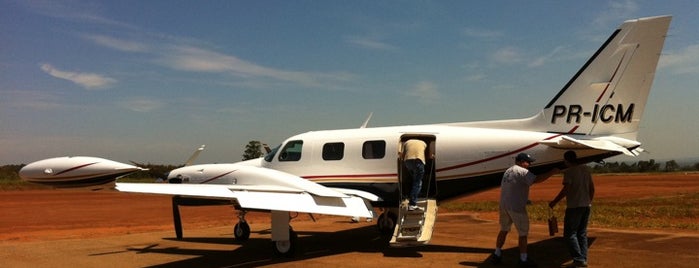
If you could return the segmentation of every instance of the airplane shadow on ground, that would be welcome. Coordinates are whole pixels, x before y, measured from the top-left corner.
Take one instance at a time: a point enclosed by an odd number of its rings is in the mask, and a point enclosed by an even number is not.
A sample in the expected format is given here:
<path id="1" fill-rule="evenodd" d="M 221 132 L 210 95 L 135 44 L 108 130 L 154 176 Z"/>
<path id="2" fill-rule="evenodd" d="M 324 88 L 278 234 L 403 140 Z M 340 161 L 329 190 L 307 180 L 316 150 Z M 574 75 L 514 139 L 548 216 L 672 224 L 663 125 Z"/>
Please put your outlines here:
<path id="1" fill-rule="evenodd" d="M 141 248 L 127 248 L 127 250 L 141 254 L 150 253 L 156 253 L 177 255 L 198 256 L 184 260 L 152 266 L 153 267 L 252 267 L 285 263 L 342 254 L 350 252 L 381 253 L 386 257 L 399 258 L 421 258 L 423 252 L 435 252 L 474 253 L 488 255 L 492 252 L 494 248 L 469 247 L 429 244 L 424 246 L 403 248 L 393 248 L 388 245 L 391 236 L 381 236 L 374 226 L 364 226 L 358 228 L 329 232 L 297 231 L 298 237 L 298 247 L 295 257 L 290 258 L 274 256 L 272 252 L 273 245 L 269 237 L 257 238 L 251 238 L 246 241 L 236 241 L 231 235 L 227 237 L 192 237 L 179 240 L 172 238 L 163 238 L 164 240 L 179 241 L 187 243 L 197 243 L 231 245 L 241 245 L 233 250 L 201 249 L 178 247 L 167 247 L 159 248 L 157 243 Z M 557 267 L 570 260 L 569 254 L 562 237 L 554 237 L 548 239 L 529 244 L 528 250 L 533 258 L 542 267 Z M 479 262 L 461 262 L 459 265 L 473 267 L 516 267 L 519 254 L 517 246 L 503 250 L 503 265 L 492 265 L 487 258 Z M 269 235 L 269 229 L 253 232 L 262 235 Z M 595 238 L 590 237 L 590 246 L 594 242 Z"/>
<path id="2" fill-rule="evenodd" d="M 374 225 L 332 232 L 297 231 L 298 237 L 298 248 L 295 257 L 276 257 L 272 252 L 272 243 L 268 237 L 262 238 L 253 238 L 240 242 L 235 240 L 232 236 L 224 238 L 213 238 L 195 237 L 178 240 L 171 238 L 163 238 L 164 240 L 181 241 L 189 243 L 197 243 L 239 245 L 241 246 L 231 250 L 199 249 L 177 247 L 169 247 L 159 248 L 157 244 L 150 245 L 143 248 L 128 248 L 127 250 L 141 254 L 150 253 L 155 253 L 194 256 L 199 256 L 194 258 L 158 265 L 152 267 L 255 267 L 280 263 L 284 263 L 335 255 L 351 252 L 382 253 L 387 257 L 400 258 L 421 258 L 423 252 L 487 253 L 492 250 L 488 248 L 481 248 L 439 245 L 429 245 L 405 248 L 393 248 L 388 245 L 391 236 L 381 236 Z M 264 234 L 269 233 L 269 229 L 252 233 Z"/>
<path id="3" fill-rule="evenodd" d="M 565 239 L 559 236 L 558 236 L 528 244 L 527 251 L 529 256 L 537 263 L 539 267 L 560 267 L 565 264 L 572 262 Z M 489 258 L 485 258 L 482 262 L 461 262 L 460 265 L 470 267 L 489 268 L 518 267 L 518 262 L 520 255 L 519 248 L 515 246 L 515 247 L 504 249 L 503 254 L 502 263 L 495 265 L 491 263 Z M 588 237 L 588 248 L 591 247 L 596 239 L 595 237 Z M 487 250 L 488 256 L 495 250 L 492 248 Z"/>

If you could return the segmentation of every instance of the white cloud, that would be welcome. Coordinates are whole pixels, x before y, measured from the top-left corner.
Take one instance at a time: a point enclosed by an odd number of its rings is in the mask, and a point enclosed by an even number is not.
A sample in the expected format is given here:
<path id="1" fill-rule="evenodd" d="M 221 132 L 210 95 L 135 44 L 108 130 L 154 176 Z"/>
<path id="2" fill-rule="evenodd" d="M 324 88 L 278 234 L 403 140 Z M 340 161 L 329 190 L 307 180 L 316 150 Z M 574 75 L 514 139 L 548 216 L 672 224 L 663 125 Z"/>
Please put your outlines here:
<path id="1" fill-rule="evenodd" d="M 481 73 L 476 73 L 478 74 L 474 74 L 468 75 L 465 77 L 465 80 L 468 82 L 472 82 L 483 81 L 486 77 L 486 75 Z"/>
<path id="2" fill-rule="evenodd" d="M 123 107 L 132 111 L 139 112 L 148 112 L 159 109 L 165 105 L 162 101 L 157 100 L 145 99 L 133 99 L 125 101 L 118 103 Z"/>
<path id="3" fill-rule="evenodd" d="M 659 64 L 659 68 L 668 69 L 671 73 L 678 74 L 699 74 L 699 44 L 694 44 L 696 45 L 691 45 L 679 51 L 673 52 L 669 52 L 663 53 L 660 59 Z"/>
<path id="4" fill-rule="evenodd" d="M 363 37 L 348 37 L 346 38 L 345 38 L 348 43 L 364 48 L 376 50 L 393 50 L 397 48 L 393 46 L 384 42 L 382 42 L 373 38 Z"/>
<path id="5" fill-rule="evenodd" d="M 621 20 L 625 20 L 630 18 L 640 9 L 638 4 L 634 1 L 630 0 L 623 0 L 621 1 L 613 1 L 609 2 L 609 8 L 604 9 L 605 11 L 597 15 L 593 20 L 593 25 L 597 28 L 607 29 L 609 25 L 613 25 L 617 23 Z"/>
<path id="6" fill-rule="evenodd" d="M 178 70 L 203 72 L 226 73 L 241 77 L 250 78 L 265 78 L 297 83 L 306 86 L 315 86 L 313 87 L 325 86 L 340 81 L 344 81 L 350 79 L 351 75 L 340 73 L 336 74 L 326 73 L 316 73 L 284 70 L 267 67 L 243 60 L 237 57 L 190 46 L 175 46 L 171 53 L 166 53 L 162 55 L 161 61 L 169 67 Z"/>
<path id="7" fill-rule="evenodd" d="M 28 108 L 34 110 L 52 110 L 66 107 L 57 102 L 58 97 L 50 93 L 32 90 L 10 90 L 3 93 L 4 98 L 0 98 L 0 106 L 16 108 Z"/>
<path id="8" fill-rule="evenodd" d="M 436 101 L 441 98 L 441 94 L 438 90 L 436 85 L 429 81 L 423 81 L 418 83 L 414 88 L 406 92 L 405 95 L 416 98 L 422 103 L 431 103 Z"/>
<path id="9" fill-rule="evenodd" d="M 119 39 L 103 35 L 84 35 L 83 37 L 100 45 L 110 48 L 122 51 L 129 52 L 144 52 L 148 51 L 148 45 L 139 42 L 129 41 Z"/>
<path id="10" fill-rule="evenodd" d="M 500 49 L 491 55 L 491 58 L 494 62 L 504 64 L 515 64 L 523 61 L 523 57 L 521 53 L 518 48 L 512 47 L 505 47 Z"/>
<path id="11" fill-rule="evenodd" d="M 166 67 L 181 71 L 196 72 L 219 73 L 246 79 L 242 82 L 248 83 L 250 88 L 261 85 L 273 85 L 273 82 L 295 83 L 310 87 L 337 88 L 339 82 L 347 81 L 353 78 L 353 75 L 346 73 L 321 73 L 285 70 L 263 66 L 252 62 L 241 59 L 235 56 L 213 51 L 188 44 L 196 41 L 172 37 L 165 38 L 158 36 L 152 42 L 135 42 L 98 34 L 86 34 L 81 37 L 99 45 L 124 52 L 146 53 L 140 56 L 152 57 L 155 61 Z"/>
<path id="12" fill-rule="evenodd" d="M 45 0 L 37 0 L 35 1 L 17 1 L 17 3 L 26 6 L 29 11 L 46 16 L 74 21 L 86 22 L 98 24 L 109 25 L 127 28 L 134 29 L 135 27 L 127 23 L 110 19 L 99 14 L 102 7 L 98 4 L 92 2 L 90 3 L 83 3 L 79 1 L 69 1 L 65 2 Z"/>
<path id="13" fill-rule="evenodd" d="M 49 64 L 42 64 L 40 67 L 43 71 L 52 76 L 58 78 L 67 80 L 79 85 L 87 89 L 97 89 L 106 87 L 116 82 L 116 80 L 112 78 L 97 74 L 91 73 L 84 73 L 72 72 L 60 70 L 56 68 Z"/>
<path id="14" fill-rule="evenodd" d="M 503 36 L 504 35 L 500 32 L 482 29 L 472 28 L 466 28 L 462 30 L 462 34 L 463 34 L 468 37 L 477 38 L 495 38 Z"/>
<path id="15" fill-rule="evenodd" d="M 537 58 L 532 61 L 527 65 L 530 67 L 537 67 L 542 66 L 548 62 L 556 60 L 556 58 L 563 49 L 563 47 L 559 46 L 555 48 L 551 51 L 551 52 L 543 56 Z"/>

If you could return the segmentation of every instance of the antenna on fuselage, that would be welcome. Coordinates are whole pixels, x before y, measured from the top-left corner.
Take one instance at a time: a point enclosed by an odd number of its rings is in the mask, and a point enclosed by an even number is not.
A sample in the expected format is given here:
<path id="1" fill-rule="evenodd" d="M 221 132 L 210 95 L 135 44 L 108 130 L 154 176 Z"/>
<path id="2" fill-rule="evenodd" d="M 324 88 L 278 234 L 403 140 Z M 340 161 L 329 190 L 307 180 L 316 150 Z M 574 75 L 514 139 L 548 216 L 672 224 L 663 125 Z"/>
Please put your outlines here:
<path id="1" fill-rule="evenodd" d="M 366 128 L 373 114 L 373 112 L 370 112 L 370 113 L 364 122 L 360 127 L 361 128 Z"/>

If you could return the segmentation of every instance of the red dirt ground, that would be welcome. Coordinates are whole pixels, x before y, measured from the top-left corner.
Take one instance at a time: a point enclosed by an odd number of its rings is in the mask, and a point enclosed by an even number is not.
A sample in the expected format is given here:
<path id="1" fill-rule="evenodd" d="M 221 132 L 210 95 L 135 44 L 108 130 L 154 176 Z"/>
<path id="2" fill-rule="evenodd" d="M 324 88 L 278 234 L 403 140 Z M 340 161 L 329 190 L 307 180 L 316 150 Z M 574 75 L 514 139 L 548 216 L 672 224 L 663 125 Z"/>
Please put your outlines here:
<path id="1" fill-rule="evenodd" d="M 0 191 L 0 245 L 71 239 L 94 238 L 172 230 L 172 214 L 170 197 L 154 195 L 128 194 L 110 191 L 36 190 Z M 596 198 L 615 199 L 623 199 L 635 197 L 660 196 L 699 192 L 699 172 L 689 174 L 635 175 L 596 175 L 594 179 L 596 187 Z M 210 206 L 206 207 L 180 207 L 185 233 L 194 230 L 219 226 L 234 226 L 237 213 L 230 206 Z M 557 176 L 532 187 L 530 197 L 534 201 L 549 201 L 561 188 L 561 177 Z M 449 202 L 467 202 L 475 200 L 498 200 L 499 188 L 454 200 Z M 264 213 L 248 213 L 246 219 L 252 224 L 269 223 L 269 215 Z M 450 220 L 440 221 L 438 217 L 438 229 L 446 230 L 452 229 Z M 309 215 L 301 215 L 293 222 L 310 221 Z M 686 245 L 673 245 L 679 248 L 696 249 L 696 243 Z M 440 210 L 443 219 L 450 217 L 448 211 Z M 333 218 L 329 216 L 315 215 L 316 219 Z M 493 215 L 474 215 L 488 219 Z M 630 235 L 644 230 L 631 230 Z M 696 232 L 689 231 L 693 236 L 697 236 Z"/>
<path id="2" fill-rule="evenodd" d="M 109 191 L 42 190 L 30 190 L 26 191 L 0 191 L 0 241 L 19 241 L 87 237 L 167 230 L 172 230 L 172 214 L 170 196 L 130 194 Z M 594 178 L 596 186 L 596 198 L 617 199 L 699 192 L 699 172 L 688 174 L 658 175 L 599 175 Z M 228 206 L 207 206 L 205 207 L 180 207 L 184 229 L 235 224 L 237 212 Z M 561 188 L 561 176 L 556 176 L 531 188 L 530 197 L 532 201 L 549 201 Z M 449 202 L 464 202 L 486 200 L 498 200 L 499 190 L 495 189 L 458 199 Z M 263 213 L 248 213 L 246 219 L 250 222 L 269 222 L 268 215 Z"/>

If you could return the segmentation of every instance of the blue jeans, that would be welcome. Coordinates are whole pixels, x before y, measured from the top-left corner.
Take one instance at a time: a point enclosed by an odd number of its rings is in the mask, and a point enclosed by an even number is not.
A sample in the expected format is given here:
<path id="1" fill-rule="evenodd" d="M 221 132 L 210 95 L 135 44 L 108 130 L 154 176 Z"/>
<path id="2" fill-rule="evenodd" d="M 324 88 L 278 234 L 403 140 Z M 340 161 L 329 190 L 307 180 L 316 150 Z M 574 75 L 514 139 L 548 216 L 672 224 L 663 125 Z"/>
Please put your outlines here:
<path id="1" fill-rule="evenodd" d="M 424 175 L 424 163 L 419 159 L 409 159 L 404 161 L 404 164 L 411 174 L 412 176 L 412 185 L 409 197 L 409 205 L 416 206 L 418 195 L 420 192 Z"/>
<path id="2" fill-rule="evenodd" d="M 565 212 L 564 221 L 564 233 L 563 235 L 568 245 L 570 253 L 574 261 L 587 262 L 588 243 L 587 232 L 587 227 L 591 212 L 590 206 L 587 207 L 567 208 Z"/>

